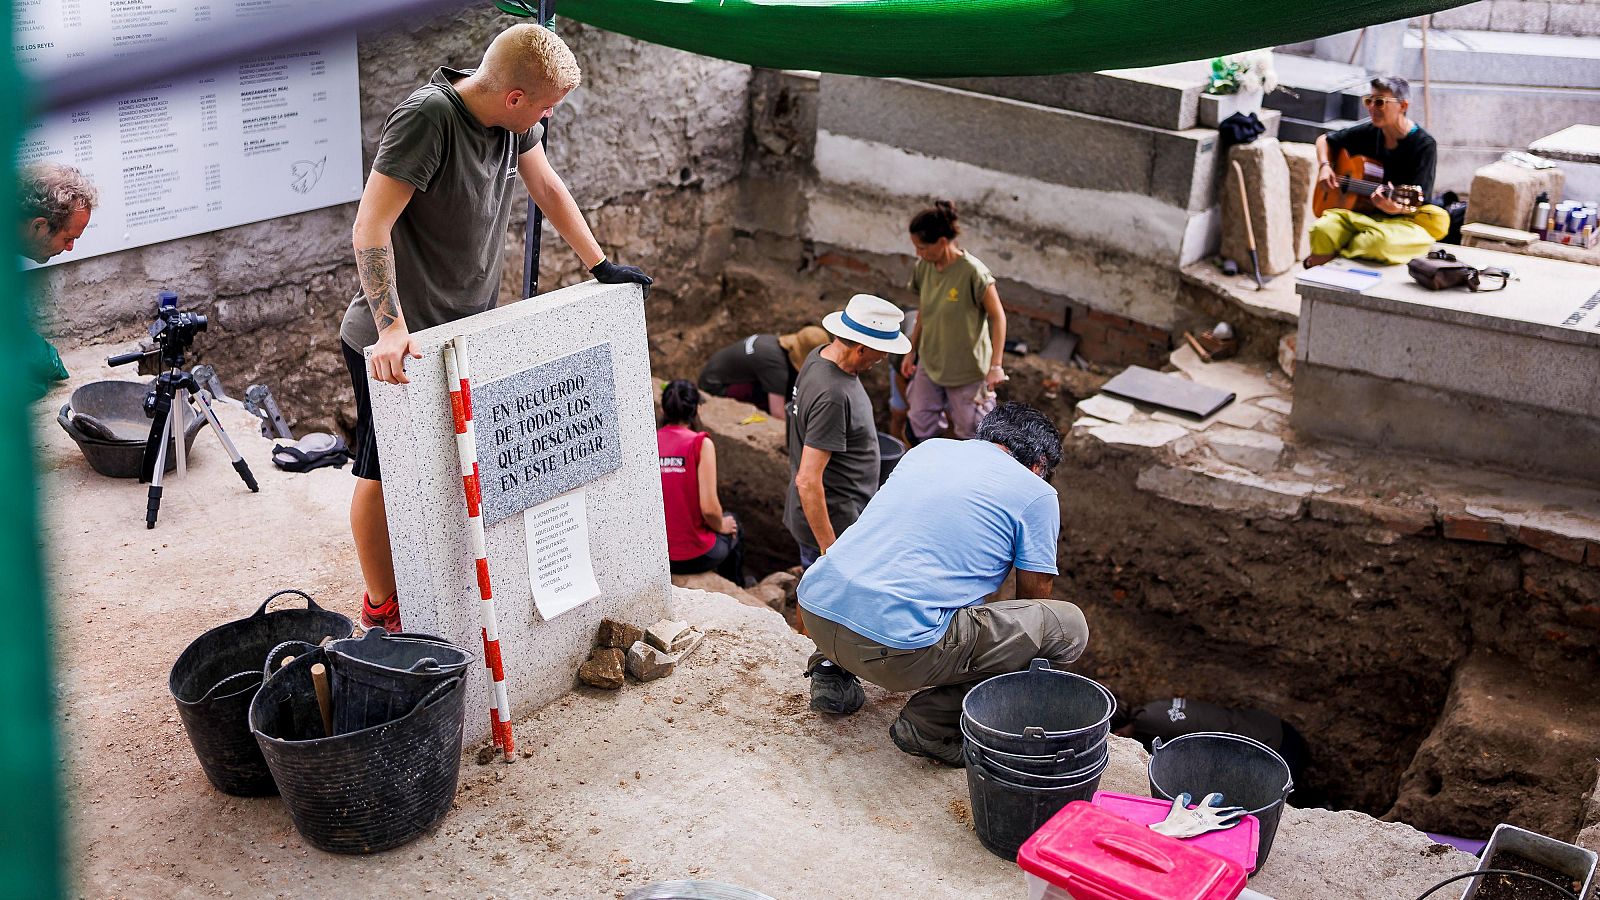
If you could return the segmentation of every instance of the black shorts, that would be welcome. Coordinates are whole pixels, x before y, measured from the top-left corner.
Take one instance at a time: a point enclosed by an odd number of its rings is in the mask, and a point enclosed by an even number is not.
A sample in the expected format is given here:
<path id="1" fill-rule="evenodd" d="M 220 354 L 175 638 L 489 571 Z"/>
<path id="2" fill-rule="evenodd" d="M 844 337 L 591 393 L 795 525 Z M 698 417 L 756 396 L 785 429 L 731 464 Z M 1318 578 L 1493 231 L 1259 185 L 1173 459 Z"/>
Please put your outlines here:
<path id="1" fill-rule="evenodd" d="M 356 477 L 377 481 L 382 481 L 375 435 L 372 425 L 372 417 L 368 387 L 367 364 L 363 352 L 352 348 L 341 339 L 340 342 L 346 367 L 350 375 L 356 402 L 356 421 L 350 447 L 353 458 L 352 472 Z"/>

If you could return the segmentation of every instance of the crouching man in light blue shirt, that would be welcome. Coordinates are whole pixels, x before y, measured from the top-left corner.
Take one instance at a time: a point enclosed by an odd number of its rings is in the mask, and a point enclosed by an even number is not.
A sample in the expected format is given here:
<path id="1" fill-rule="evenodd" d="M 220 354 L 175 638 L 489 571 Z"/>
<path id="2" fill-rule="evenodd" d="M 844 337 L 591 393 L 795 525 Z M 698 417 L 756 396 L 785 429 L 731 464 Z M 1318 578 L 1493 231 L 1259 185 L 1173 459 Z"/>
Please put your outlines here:
<path id="1" fill-rule="evenodd" d="M 800 615 L 817 649 L 808 666 L 813 709 L 837 715 L 853 714 L 865 701 L 858 677 L 891 691 L 917 690 L 891 728 L 891 738 L 901 750 L 958 767 L 963 764 L 959 719 L 963 697 L 972 686 L 990 676 L 1025 670 L 1032 658 L 1045 657 L 1060 667 L 1079 659 L 1089 636 L 1084 616 L 1075 604 L 1051 599 L 1059 529 L 1059 500 L 1049 478 L 1061 459 L 1061 434 L 1047 416 L 1026 405 L 1007 402 L 984 418 L 972 441 L 930 440 L 909 451 L 859 517 L 806 573 L 798 588 Z M 1016 568 L 1018 596 L 1025 599 L 983 603 Z"/>

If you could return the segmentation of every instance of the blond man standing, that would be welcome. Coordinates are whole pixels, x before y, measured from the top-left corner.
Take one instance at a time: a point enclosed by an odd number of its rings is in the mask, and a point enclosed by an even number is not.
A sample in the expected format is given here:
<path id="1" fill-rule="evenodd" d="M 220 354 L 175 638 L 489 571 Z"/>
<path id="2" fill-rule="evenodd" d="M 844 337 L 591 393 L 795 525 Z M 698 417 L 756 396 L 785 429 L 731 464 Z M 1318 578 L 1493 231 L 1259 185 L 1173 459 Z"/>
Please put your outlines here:
<path id="1" fill-rule="evenodd" d="M 504 30 L 491 44 L 477 70 L 439 69 L 387 118 L 355 220 L 353 241 L 361 290 L 345 314 L 339 335 L 357 400 L 353 471 L 358 480 L 351 507 L 351 524 L 366 591 L 361 618 L 364 626 L 400 630 L 401 622 L 366 378 L 390 384 L 407 384 L 406 359 L 419 357 L 410 333 L 491 309 L 497 300 L 506 231 L 520 182 L 594 277 L 603 283 L 652 283 L 640 269 L 608 262 L 562 179 L 551 167 L 541 144 L 542 122 L 580 83 L 581 71 L 570 49 L 548 29 L 526 23 Z M 370 363 L 362 354 L 371 346 Z"/>

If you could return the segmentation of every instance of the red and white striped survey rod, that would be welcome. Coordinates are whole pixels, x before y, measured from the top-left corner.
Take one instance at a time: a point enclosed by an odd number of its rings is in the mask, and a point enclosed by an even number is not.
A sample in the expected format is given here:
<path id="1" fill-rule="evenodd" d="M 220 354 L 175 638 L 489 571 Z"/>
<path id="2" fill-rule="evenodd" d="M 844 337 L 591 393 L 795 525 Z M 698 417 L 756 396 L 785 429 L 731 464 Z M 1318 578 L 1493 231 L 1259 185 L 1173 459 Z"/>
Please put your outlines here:
<path id="1" fill-rule="evenodd" d="M 506 760 L 513 759 L 514 743 L 511 724 L 508 694 L 498 636 L 496 608 L 491 589 L 481 505 L 481 491 L 472 408 L 470 360 L 465 339 L 459 337 L 444 345 L 443 352 L 449 388 L 460 468 L 465 492 L 471 548 L 474 554 L 476 580 L 480 597 L 480 612 L 486 668 L 490 676 L 492 691 L 489 713 L 494 744 L 502 749 Z"/>

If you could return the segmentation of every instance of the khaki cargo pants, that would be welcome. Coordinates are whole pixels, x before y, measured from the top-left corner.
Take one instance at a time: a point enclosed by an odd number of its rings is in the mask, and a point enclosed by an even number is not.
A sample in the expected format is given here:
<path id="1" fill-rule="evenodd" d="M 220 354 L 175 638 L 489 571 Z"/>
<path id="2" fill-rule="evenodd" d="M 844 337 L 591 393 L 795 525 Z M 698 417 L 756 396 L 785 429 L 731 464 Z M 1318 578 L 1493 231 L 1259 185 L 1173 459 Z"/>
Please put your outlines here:
<path id="1" fill-rule="evenodd" d="M 1025 670 L 1033 658 L 1046 658 L 1059 668 L 1078 660 L 1088 640 L 1087 622 L 1076 604 L 1049 599 L 1018 599 L 971 606 L 957 610 L 943 638 L 928 647 L 910 650 L 890 648 L 801 608 L 800 615 L 818 651 L 809 660 L 808 671 L 826 658 L 864 680 L 893 692 L 918 691 L 905 705 L 902 714 L 926 740 L 960 740 L 959 722 L 962 702 L 968 690 L 988 677 Z"/>

